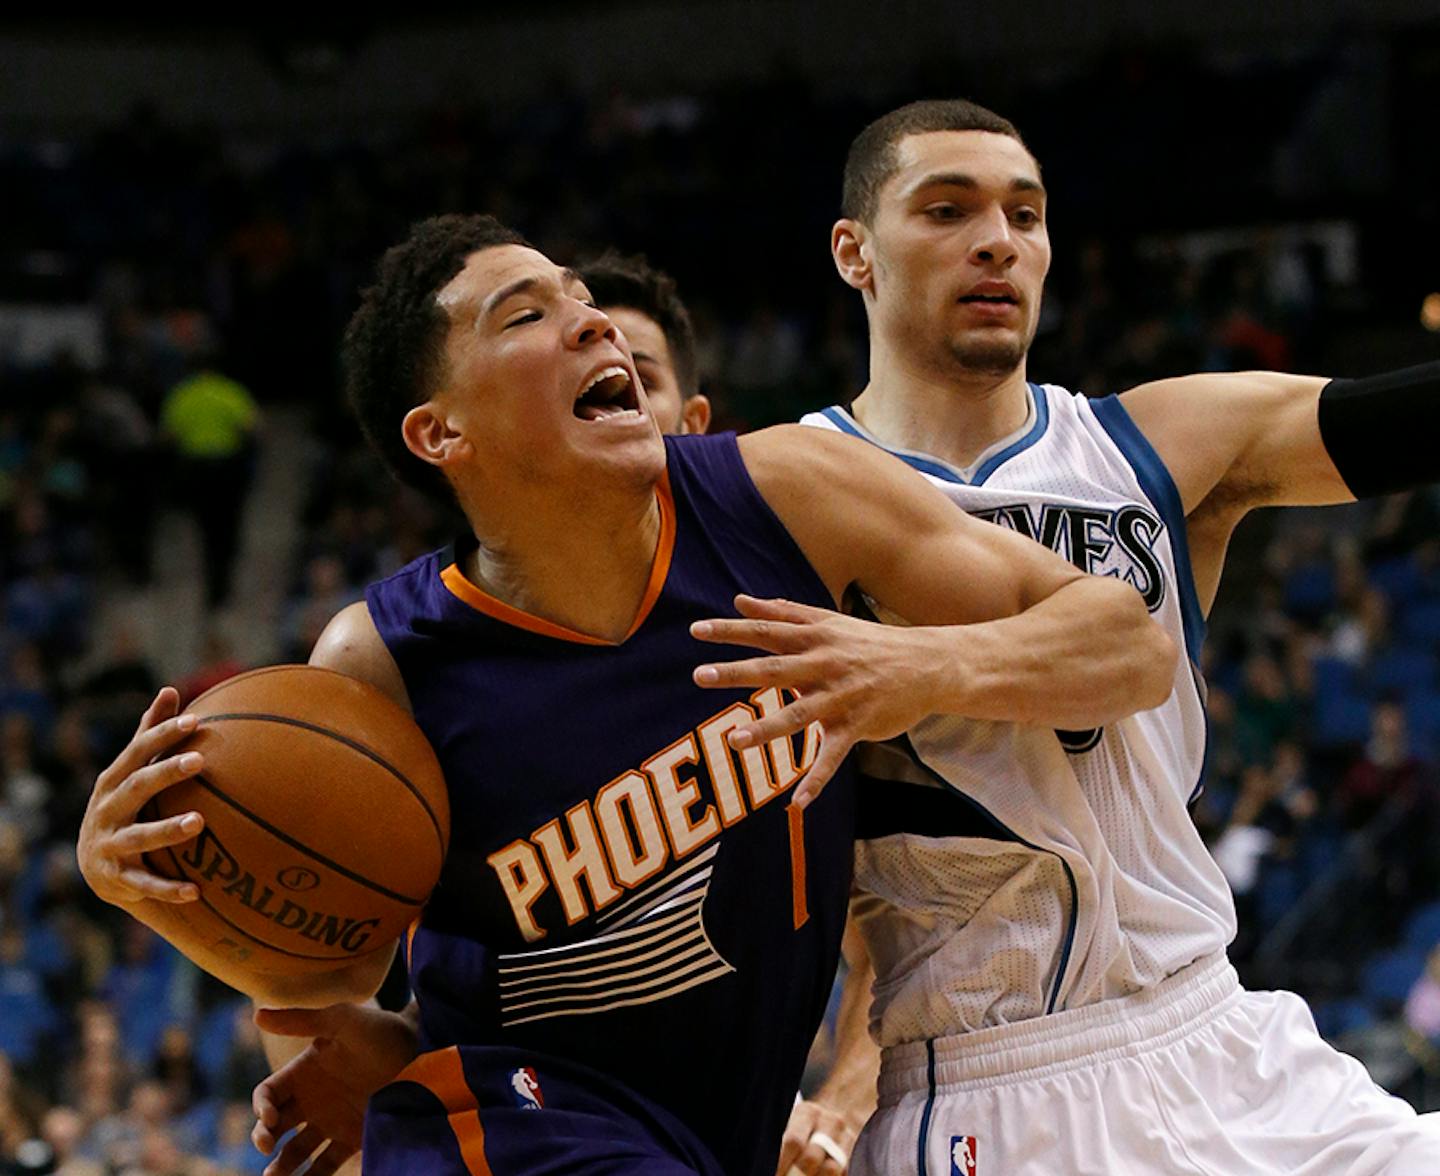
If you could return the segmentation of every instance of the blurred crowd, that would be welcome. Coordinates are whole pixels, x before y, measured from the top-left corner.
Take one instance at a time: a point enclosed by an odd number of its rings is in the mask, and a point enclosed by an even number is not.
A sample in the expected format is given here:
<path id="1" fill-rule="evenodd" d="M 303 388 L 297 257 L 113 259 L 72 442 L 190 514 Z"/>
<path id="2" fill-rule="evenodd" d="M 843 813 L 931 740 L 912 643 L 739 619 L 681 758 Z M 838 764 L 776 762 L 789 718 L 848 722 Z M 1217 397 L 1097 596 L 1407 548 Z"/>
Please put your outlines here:
<path id="1" fill-rule="evenodd" d="M 236 608 L 234 571 L 246 558 L 241 528 L 270 414 L 309 437 L 300 525 L 270 646 L 277 660 L 301 660 L 332 612 L 444 535 L 449 519 L 385 478 L 344 415 L 336 385 L 335 342 L 373 261 L 413 217 L 454 209 L 494 211 L 565 261 L 607 245 L 643 250 L 679 277 L 700 329 L 703 379 L 724 427 L 751 428 L 852 396 L 864 385 L 866 354 L 859 304 L 831 273 L 825 247 L 845 142 L 882 104 L 817 99 L 779 74 L 765 88 L 696 97 L 584 99 L 562 85 L 508 115 L 444 111 L 386 143 L 257 147 L 238 136 L 182 129 L 143 108 L 83 142 L 0 144 L 0 179 L 14 208 L 10 248 L 0 259 L 0 301 L 89 307 L 99 332 L 91 349 L 67 342 L 22 362 L 0 342 L 0 1161 L 18 1172 L 173 1176 L 260 1171 L 264 1161 L 248 1145 L 250 1087 L 266 1070 L 248 1010 L 139 926 L 92 900 L 76 873 L 73 844 L 89 790 L 161 683 L 154 656 L 131 628 L 96 624 L 107 593 L 153 591 L 170 573 L 153 540 L 167 513 L 194 514 L 205 557 L 203 653 L 180 688 L 187 698 L 245 667 L 211 619 Z M 1396 1028 L 1417 1073 L 1440 1073 L 1440 910 L 1436 835 L 1440 830 L 1440 500 L 1429 491 L 1351 508 L 1251 520 L 1236 538 L 1229 581 L 1211 620 L 1206 669 L 1212 722 L 1206 787 L 1194 814 L 1236 892 L 1242 916 L 1235 958 L 1251 979 L 1293 986 L 1312 999 L 1323 1029 L 1337 1036 Z M 1344 237 L 1243 229 L 1217 244 L 1171 229 L 1087 221 L 1084 236 L 1056 213 L 1056 265 L 1030 373 L 1095 395 L 1194 369 L 1323 369 L 1357 304 L 1358 273 L 1343 263 Z M 1018 94 L 1013 115 L 1037 144 L 1057 206 L 1095 207 L 1094 180 L 1059 146 L 1064 110 Z M 1294 146 L 1280 139 L 1247 145 L 1261 159 Z"/>

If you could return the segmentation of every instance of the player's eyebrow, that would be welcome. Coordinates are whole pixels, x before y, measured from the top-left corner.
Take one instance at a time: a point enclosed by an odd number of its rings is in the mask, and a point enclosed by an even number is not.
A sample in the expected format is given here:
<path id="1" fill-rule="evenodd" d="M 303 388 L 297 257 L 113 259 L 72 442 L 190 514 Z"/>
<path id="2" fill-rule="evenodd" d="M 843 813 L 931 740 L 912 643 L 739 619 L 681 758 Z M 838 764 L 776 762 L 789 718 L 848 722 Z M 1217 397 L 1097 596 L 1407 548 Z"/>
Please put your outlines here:
<path id="1" fill-rule="evenodd" d="M 486 317 L 511 297 L 528 292 L 545 281 L 544 276 L 532 275 L 512 282 L 495 291 L 485 299 L 480 311 L 480 318 Z M 583 281 L 578 271 L 567 266 L 560 274 L 562 287 Z"/>
<path id="2" fill-rule="evenodd" d="M 980 188 L 980 182 L 973 176 L 966 173 L 953 172 L 929 173 L 911 186 L 911 195 L 931 186 L 950 186 L 971 189 Z M 1044 187 L 1038 180 L 1022 176 L 1013 179 L 1009 186 L 1011 192 L 1036 193 L 1043 197 L 1047 194 Z"/>

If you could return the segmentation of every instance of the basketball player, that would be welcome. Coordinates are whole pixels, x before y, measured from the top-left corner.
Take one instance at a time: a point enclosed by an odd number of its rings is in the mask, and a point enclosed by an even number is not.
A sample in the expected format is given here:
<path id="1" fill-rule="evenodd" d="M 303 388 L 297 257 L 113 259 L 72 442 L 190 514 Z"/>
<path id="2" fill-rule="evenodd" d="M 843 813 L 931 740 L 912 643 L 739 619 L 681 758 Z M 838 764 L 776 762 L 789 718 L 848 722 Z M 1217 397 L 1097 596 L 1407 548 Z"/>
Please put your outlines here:
<path id="1" fill-rule="evenodd" d="M 841 277 L 862 295 L 870 325 L 870 382 L 855 402 L 806 417 L 805 423 L 867 440 L 917 468 L 964 510 L 1043 541 L 1082 569 L 1129 583 L 1187 653 L 1164 705 L 1108 724 L 1055 731 L 938 716 L 861 755 L 862 786 L 883 787 L 892 809 L 861 816 L 855 911 L 877 975 L 870 1025 L 883 1048 L 878 1106 L 852 1158 L 853 1173 L 966 1172 L 1029 1176 L 1067 1171 L 1275 1176 L 1440 1172 L 1440 1124 L 1375 1087 L 1361 1066 L 1323 1043 L 1303 1002 L 1291 994 L 1242 992 L 1224 952 L 1236 929 L 1231 894 L 1189 817 L 1205 753 L 1204 693 L 1195 665 L 1232 529 L 1255 506 L 1336 503 L 1416 486 L 1440 477 L 1440 364 L 1354 381 L 1254 372 L 1168 379 L 1097 401 L 1027 380 L 1025 362 L 1051 257 L 1041 171 L 1010 122 L 967 102 L 924 102 L 901 108 L 865 128 L 851 146 L 831 249 Z M 856 1078 L 843 1064 L 825 1101 Z M 933 798 L 944 792 L 971 811 L 941 810 Z"/>
<path id="2" fill-rule="evenodd" d="M 472 533 L 376 584 L 328 625 L 311 660 L 371 682 L 410 709 L 438 752 L 451 794 L 452 841 L 441 884 L 405 945 L 419 1012 L 419 1055 L 371 1101 L 365 1133 L 366 1171 L 378 1173 L 770 1173 L 805 1054 L 829 992 L 849 889 L 854 797 L 846 771 L 816 799 L 854 741 L 896 734 L 933 711 L 1065 726 L 1107 723 L 1165 696 L 1175 649 L 1127 587 L 1080 573 L 1033 542 L 972 521 L 874 447 L 804 429 L 661 440 L 623 338 L 577 280 L 487 216 L 424 221 L 386 257 L 346 335 L 346 374 L 367 438 L 402 477 L 459 501 Z M 139 822 L 146 799 L 204 764 L 166 753 L 185 729 L 171 691 L 151 705 L 133 742 L 99 778 L 80 836 L 80 865 L 89 884 L 259 1002 L 310 1005 L 369 997 L 389 964 L 385 951 L 318 979 L 251 976 L 188 939 L 183 910 L 195 887 L 150 875 L 138 855 L 193 837 L 199 814 Z M 789 705 L 778 689 L 721 687 L 722 666 L 699 665 L 696 638 L 723 636 L 736 603 L 772 642 L 794 636 L 802 647 L 778 660 L 817 686 Z M 831 611 L 851 587 L 916 622 L 913 629 L 873 625 Z M 746 657 L 739 673 L 765 677 L 778 659 Z M 1086 617 L 1106 626 L 1099 641 L 1079 638 Z M 840 672 L 840 646 L 869 680 Z"/>
<path id="3" fill-rule="evenodd" d="M 253 1092 L 257 1119 L 252 1138 L 261 1154 L 270 1155 L 288 1130 L 312 1121 L 328 1141 L 319 1176 L 360 1150 L 365 1105 L 371 1095 L 414 1057 L 418 1011 L 413 1000 L 400 1018 L 384 1016 L 371 1001 L 365 1006 L 344 1004 L 320 1010 L 258 1010 L 259 1024 L 275 1031 L 264 1033 L 267 1054 L 276 1071 Z M 651 416 L 662 435 L 706 433 L 712 413 L 709 399 L 700 391 L 693 324 L 673 279 L 638 256 L 625 256 L 612 251 L 578 265 L 581 283 L 628 342 Z M 272 1176 L 288 1176 L 300 1147 L 288 1147 L 288 1155 L 276 1160 Z M 306 1042 L 318 1038 L 315 1048 Z"/>
<path id="4" fill-rule="evenodd" d="M 663 435 L 705 434 L 713 413 L 709 398 L 700 392 L 695 337 L 690 315 L 669 275 L 650 266 L 644 258 L 609 252 L 579 265 L 578 272 L 591 297 L 628 341 L 653 419 Z"/>

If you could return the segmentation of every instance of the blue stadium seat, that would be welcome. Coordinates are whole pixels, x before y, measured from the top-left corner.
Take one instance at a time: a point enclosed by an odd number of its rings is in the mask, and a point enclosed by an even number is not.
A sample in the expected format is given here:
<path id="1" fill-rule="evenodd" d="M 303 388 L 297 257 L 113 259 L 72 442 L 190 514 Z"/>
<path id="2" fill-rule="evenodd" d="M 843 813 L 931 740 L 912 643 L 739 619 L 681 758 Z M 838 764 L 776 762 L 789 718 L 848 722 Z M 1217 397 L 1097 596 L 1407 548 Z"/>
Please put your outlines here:
<path id="1" fill-rule="evenodd" d="M 1375 1007 L 1361 996 L 1317 1003 L 1311 1007 L 1318 1031 L 1327 1039 L 1333 1041 L 1351 1032 L 1369 1027 L 1377 1022 L 1379 1018 Z"/>
<path id="2" fill-rule="evenodd" d="M 1416 643 L 1433 651 L 1440 650 L 1440 601 L 1427 601 L 1413 605 L 1404 610 L 1398 620 L 1398 628 L 1402 638 Z"/>
<path id="3" fill-rule="evenodd" d="M 1401 948 L 1378 955 L 1363 968 L 1361 985 L 1363 995 L 1383 1006 L 1397 1007 L 1404 1003 L 1415 981 L 1425 969 L 1426 953 L 1410 948 Z"/>
<path id="4" fill-rule="evenodd" d="M 1328 749 L 1364 743 L 1369 738 L 1371 727 L 1371 702 L 1358 693 L 1342 692 L 1327 696 L 1317 693 L 1314 706 L 1312 742 L 1317 748 Z"/>
<path id="5" fill-rule="evenodd" d="M 1418 909 L 1407 922 L 1404 934 L 1404 947 L 1426 952 L 1440 945 L 1440 900 L 1436 900 Z"/>
<path id="6" fill-rule="evenodd" d="M 1354 668 L 1350 663 L 1339 658 L 1327 656 L 1321 656 L 1313 660 L 1312 669 L 1314 689 L 1317 699 L 1328 698 L 1354 693 L 1356 676 Z"/>
<path id="7" fill-rule="evenodd" d="M 1380 655 L 1371 665 L 1366 676 L 1370 690 L 1376 694 L 1393 693 L 1408 695 L 1433 688 L 1436 680 L 1436 658 L 1425 649 L 1410 646 L 1393 648 Z"/>
<path id="8" fill-rule="evenodd" d="M 1386 596 L 1392 608 L 1402 608 L 1422 592 L 1423 582 L 1418 567 L 1410 556 L 1376 562 L 1367 569 L 1367 579 Z"/>
<path id="9" fill-rule="evenodd" d="M 21 1065 L 32 1063 L 42 1039 L 57 1026 L 57 1017 L 45 993 L 42 981 L 36 972 L 26 967 L 0 967 L 0 1051 Z"/>
<path id="10" fill-rule="evenodd" d="M 1405 704 L 1407 724 L 1412 752 L 1421 757 L 1433 759 L 1440 750 L 1440 692 L 1432 690 L 1416 692 L 1407 697 Z"/>
<path id="11" fill-rule="evenodd" d="M 1335 601 L 1334 571 L 1327 561 L 1299 566 L 1286 578 L 1283 588 L 1283 604 L 1287 614 L 1317 621 L 1322 618 L 1333 609 Z"/>
<path id="12" fill-rule="evenodd" d="M 187 1150 L 208 1154 L 216 1149 L 218 1141 L 217 1137 L 220 1118 L 224 1103 L 216 1097 L 198 1102 L 177 1118 L 174 1124 L 174 1133 L 178 1139 L 185 1141 Z"/>
<path id="13" fill-rule="evenodd" d="M 241 1010 L 248 1007 L 248 1002 L 238 1001 L 219 1006 L 204 1015 L 197 1026 L 194 1037 L 194 1054 L 197 1065 L 213 1089 L 217 1087 L 222 1080 L 232 1052 L 236 1019 Z"/>

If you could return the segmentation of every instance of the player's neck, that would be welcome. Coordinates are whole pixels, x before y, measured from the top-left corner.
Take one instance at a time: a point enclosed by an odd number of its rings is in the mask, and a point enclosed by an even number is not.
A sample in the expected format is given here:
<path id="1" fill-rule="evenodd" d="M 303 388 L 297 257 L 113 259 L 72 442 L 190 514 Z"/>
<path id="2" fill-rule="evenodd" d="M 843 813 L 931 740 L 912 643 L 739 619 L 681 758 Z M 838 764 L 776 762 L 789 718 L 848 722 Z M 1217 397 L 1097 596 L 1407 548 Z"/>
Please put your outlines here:
<path id="1" fill-rule="evenodd" d="M 1031 410 L 1023 362 L 1015 371 L 1004 375 L 981 373 L 942 377 L 877 355 L 872 361 L 869 383 L 853 404 L 854 417 L 868 431 L 888 446 L 924 452 L 962 469 L 969 466 L 989 447 L 1023 427 Z"/>
<path id="2" fill-rule="evenodd" d="M 646 590 L 660 539 L 662 514 L 653 486 L 642 494 L 627 493 L 601 500 L 593 497 L 550 502 L 530 498 L 522 508 L 504 511 L 504 523 L 497 522 L 492 511 L 483 519 L 467 512 L 480 545 L 462 561 L 461 571 L 477 587 L 514 608 L 586 635 L 618 642 L 631 630 Z"/>

